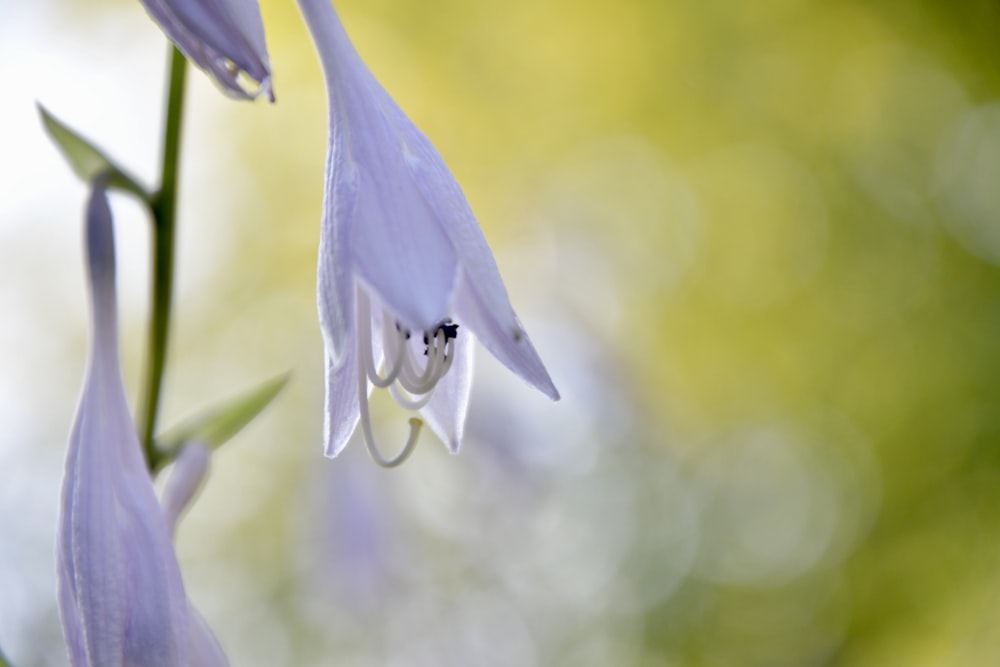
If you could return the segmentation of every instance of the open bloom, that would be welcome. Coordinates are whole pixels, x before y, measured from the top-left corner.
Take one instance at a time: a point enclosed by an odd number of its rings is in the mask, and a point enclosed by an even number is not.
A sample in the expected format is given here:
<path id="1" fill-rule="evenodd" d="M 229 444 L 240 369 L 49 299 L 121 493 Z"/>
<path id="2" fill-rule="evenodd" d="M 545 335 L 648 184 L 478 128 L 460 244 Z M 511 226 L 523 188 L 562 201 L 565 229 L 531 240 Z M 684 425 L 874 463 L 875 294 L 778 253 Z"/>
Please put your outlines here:
<path id="1" fill-rule="evenodd" d="M 184 55 L 213 76 L 223 89 L 237 98 L 251 99 L 263 94 L 273 101 L 270 68 L 261 16 L 257 0 L 141 0 L 147 11 Z M 246 78 L 250 79 L 257 85 L 249 86 Z"/>
<path id="2" fill-rule="evenodd" d="M 319 54 L 326 79 L 330 119 L 328 156 L 318 275 L 318 305 L 325 342 L 327 385 L 325 436 L 326 455 L 334 456 L 342 449 L 360 419 L 371 453 L 382 464 L 395 464 L 412 448 L 420 420 L 412 420 L 411 436 L 399 458 L 385 462 L 375 448 L 368 417 L 368 385 L 390 388 L 396 401 L 408 409 L 419 409 L 433 430 L 454 452 L 459 448 L 470 387 L 473 336 L 508 368 L 554 400 L 559 394 L 513 311 L 492 253 L 460 188 L 436 150 L 380 86 L 352 46 L 329 0 L 298 0 Z M 384 356 L 384 373 L 378 372 L 377 361 Z"/>
<path id="3" fill-rule="evenodd" d="M 87 373 L 67 455 L 60 510 L 57 552 L 60 614 L 73 667 L 187 667 L 193 665 L 226 665 L 224 657 L 204 623 L 189 607 L 171 541 L 171 527 L 155 496 L 125 397 L 118 356 L 114 247 L 111 216 L 103 186 L 98 182 L 88 204 L 85 239 L 92 306 L 92 335 Z M 180 481 L 192 475 L 179 465 Z"/>

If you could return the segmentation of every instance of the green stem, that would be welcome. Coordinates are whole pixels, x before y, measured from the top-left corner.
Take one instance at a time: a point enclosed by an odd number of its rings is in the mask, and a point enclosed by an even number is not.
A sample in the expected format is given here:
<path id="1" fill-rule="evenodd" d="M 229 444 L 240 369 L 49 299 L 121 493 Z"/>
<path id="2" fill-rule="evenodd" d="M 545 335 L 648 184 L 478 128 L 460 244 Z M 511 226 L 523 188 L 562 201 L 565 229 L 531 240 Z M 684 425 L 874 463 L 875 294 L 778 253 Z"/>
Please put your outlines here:
<path id="1" fill-rule="evenodd" d="M 153 276 L 150 323 L 142 410 L 141 435 L 148 464 L 151 470 L 155 469 L 160 453 L 155 449 L 153 435 L 155 430 L 166 358 L 173 284 L 175 224 L 177 197 L 177 176 L 179 160 L 183 105 L 186 74 L 186 59 L 176 48 L 171 45 L 171 52 L 167 104 L 165 113 L 161 185 L 150 201 L 154 222 L 153 245 Z"/>

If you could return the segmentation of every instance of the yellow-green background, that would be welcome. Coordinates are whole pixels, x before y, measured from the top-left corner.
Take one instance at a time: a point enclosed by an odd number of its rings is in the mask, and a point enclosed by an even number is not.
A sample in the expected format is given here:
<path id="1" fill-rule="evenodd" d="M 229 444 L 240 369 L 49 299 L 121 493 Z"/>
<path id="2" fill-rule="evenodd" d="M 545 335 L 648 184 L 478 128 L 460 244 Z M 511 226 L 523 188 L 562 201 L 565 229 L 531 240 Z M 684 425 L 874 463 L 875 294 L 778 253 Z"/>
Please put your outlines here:
<path id="1" fill-rule="evenodd" d="M 165 424 L 290 367 L 294 382 L 270 411 L 218 454 L 208 487 L 180 530 L 178 551 L 191 597 L 216 631 L 234 665 L 561 666 L 990 665 L 1000 661 L 1000 338 L 1000 8 L 992 2 L 601 1 L 342 0 L 336 4 L 360 53 L 391 94 L 436 144 L 465 190 L 495 251 L 515 305 L 565 399 L 553 405 L 480 353 L 464 450 L 454 458 L 428 433 L 411 461 L 392 473 L 374 468 L 357 442 L 333 462 L 321 457 L 322 354 L 313 294 L 326 136 L 325 97 L 318 62 L 294 2 L 266 0 L 263 7 L 278 104 L 240 104 L 223 99 L 201 73 L 193 73 L 181 187 L 180 285 L 164 412 Z M 1 223 L 6 405 L 23 426 L 0 440 L 5 478 L 31 472 L 4 487 L 0 531 L 0 579 L 18 594 L 0 595 L 0 644 L 18 666 L 64 663 L 55 607 L 52 547 L 58 477 L 86 349 L 86 314 L 76 242 L 84 191 L 54 157 L 35 195 L 6 191 L 28 203 Z M 63 45 L 59 61 L 36 46 L 22 57 L 35 68 L 16 113 L 72 66 L 75 85 L 102 92 L 56 100 L 53 111 L 153 179 L 164 46 L 136 2 L 42 3 L 33 26 Z M 124 349 L 128 387 L 136 395 L 144 334 L 145 222 L 133 206 L 116 199 L 122 272 Z M 403 439 L 405 414 L 377 396 L 378 430 L 387 443 Z M 38 133 L 12 154 L 55 152 Z M 23 71 L 11 49 L 1 52 L 7 71 Z"/>

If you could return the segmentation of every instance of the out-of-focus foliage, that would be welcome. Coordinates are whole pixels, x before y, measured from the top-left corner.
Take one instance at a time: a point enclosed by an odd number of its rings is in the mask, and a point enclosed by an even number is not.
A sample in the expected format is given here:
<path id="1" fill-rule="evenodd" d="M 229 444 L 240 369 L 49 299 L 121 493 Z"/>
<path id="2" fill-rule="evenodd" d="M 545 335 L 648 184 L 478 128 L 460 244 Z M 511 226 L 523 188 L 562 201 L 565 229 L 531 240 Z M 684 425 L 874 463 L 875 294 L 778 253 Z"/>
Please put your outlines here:
<path id="1" fill-rule="evenodd" d="M 164 423 L 262 376 L 292 367 L 296 378 L 267 415 L 218 453 L 209 486 L 178 535 L 184 578 L 235 665 L 565 666 L 990 665 L 1000 652 L 1000 423 L 1000 10 L 994 2 L 591 0 L 472 2 L 465 0 L 340 0 L 336 4 L 358 48 L 386 87 L 437 145 L 464 187 L 494 249 L 516 306 L 565 398 L 555 405 L 505 375 L 481 353 L 466 442 L 457 459 L 428 437 L 405 467 L 387 474 L 366 461 L 356 442 L 334 462 L 321 458 L 322 353 L 312 296 L 327 123 L 319 67 L 293 2 L 263 2 L 278 104 L 235 107 L 197 82 L 190 139 L 186 145 L 181 237 L 225 240 L 210 275 L 180 306 Z M 405 417 L 388 404 L 375 405 L 379 431 L 403 440 Z M 53 637 L 51 615 L 30 626 L 35 637 Z M 19 666 L 45 663 L 28 648 L 13 656 Z M 94 12 L 136 11 L 120 2 Z M 126 335 L 142 335 L 138 317 Z"/>
<path id="2" fill-rule="evenodd" d="M 88 184 L 98 177 L 104 174 L 112 187 L 120 187 L 142 198 L 147 196 L 143 188 L 132 178 L 126 174 L 108 157 L 86 140 L 49 113 L 40 103 L 38 109 L 44 128 L 53 142 L 63 155 L 78 178 Z"/>
<path id="3" fill-rule="evenodd" d="M 286 374 L 269 380 L 238 396 L 218 405 L 171 428 L 157 439 L 157 445 L 165 454 L 168 461 L 175 459 L 185 445 L 191 442 L 197 442 L 211 449 L 217 449 L 241 431 L 269 405 L 280 393 L 288 383 L 290 376 Z"/>

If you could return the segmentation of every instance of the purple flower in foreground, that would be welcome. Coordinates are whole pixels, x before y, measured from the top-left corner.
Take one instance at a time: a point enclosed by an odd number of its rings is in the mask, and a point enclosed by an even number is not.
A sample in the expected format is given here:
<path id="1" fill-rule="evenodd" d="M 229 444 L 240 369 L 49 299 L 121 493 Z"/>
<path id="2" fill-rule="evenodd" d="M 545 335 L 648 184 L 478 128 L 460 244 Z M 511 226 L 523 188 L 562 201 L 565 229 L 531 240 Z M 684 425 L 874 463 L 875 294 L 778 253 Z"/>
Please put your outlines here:
<path id="1" fill-rule="evenodd" d="M 96 185 L 88 205 L 85 240 L 92 304 L 92 336 L 87 374 L 68 449 L 60 510 L 57 553 L 60 612 L 72 665 L 91 667 L 225 665 L 225 660 L 203 622 L 190 610 L 171 542 L 171 529 L 155 495 L 124 394 L 118 353 L 114 247 L 111 214 L 102 184 Z"/>
<path id="2" fill-rule="evenodd" d="M 471 360 L 473 336 L 509 369 L 556 401 L 559 394 L 513 311 L 492 253 L 460 188 L 436 150 L 379 85 L 352 46 L 329 0 L 298 0 L 322 62 L 329 99 L 330 132 L 319 262 L 318 306 L 325 341 L 327 385 L 325 432 L 326 455 L 335 456 L 345 445 L 359 419 L 372 456 L 383 465 L 399 463 L 413 447 L 421 421 L 412 419 L 410 439 L 397 459 L 384 461 L 374 445 L 368 414 L 368 384 L 389 388 L 399 405 L 420 410 L 431 427 L 454 453 L 460 445 L 472 374 Z M 384 357 L 384 374 L 378 373 L 377 361 Z"/>
<path id="3" fill-rule="evenodd" d="M 230 94 L 243 99 L 251 99 L 264 95 L 273 101 L 270 66 L 266 46 L 263 26 L 257 0 L 141 0 L 147 11 L 184 55 L 213 76 L 222 88 Z M 248 86 L 241 74 L 256 82 L 256 87 Z"/>

